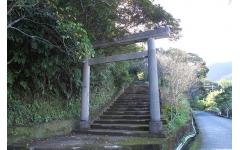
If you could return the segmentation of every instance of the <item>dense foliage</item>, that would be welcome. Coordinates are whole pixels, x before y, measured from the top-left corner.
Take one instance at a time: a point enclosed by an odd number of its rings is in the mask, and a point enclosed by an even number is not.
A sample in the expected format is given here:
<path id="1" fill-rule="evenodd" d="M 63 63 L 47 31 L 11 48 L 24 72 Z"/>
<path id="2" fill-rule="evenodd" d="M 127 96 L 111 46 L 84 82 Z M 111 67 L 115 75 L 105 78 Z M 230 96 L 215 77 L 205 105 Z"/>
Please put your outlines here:
<path id="1" fill-rule="evenodd" d="M 196 105 L 198 109 L 208 111 L 215 112 L 219 114 L 227 116 L 232 115 L 231 113 L 232 111 L 232 82 L 231 80 L 227 80 L 223 78 L 217 83 L 212 83 L 208 81 L 207 81 L 206 85 L 208 84 L 212 85 L 206 87 L 206 91 L 208 92 L 207 96 L 202 99 L 198 100 L 198 102 Z M 211 86 L 213 86 L 213 92 Z"/>
<path id="2" fill-rule="evenodd" d="M 217 104 L 217 106 L 223 114 L 227 116 L 232 115 L 232 86 L 227 86 L 229 87 L 224 88 L 222 92 L 215 97 L 216 100 L 215 101 Z"/>
<path id="3" fill-rule="evenodd" d="M 90 57 L 96 57 L 107 56 L 119 53 L 141 51 L 142 49 L 135 45 L 132 45 L 95 51 L 92 47 L 91 42 L 100 39 L 110 39 L 113 37 L 140 31 L 135 29 L 141 26 L 141 31 L 167 26 L 171 27 L 171 40 L 177 40 L 180 36 L 181 29 L 179 23 L 181 21 L 174 18 L 159 5 L 154 5 L 148 0 L 122 0 L 118 1 L 112 0 L 99 1 L 83 0 L 41 0 L 7 0 L 7 56 L 8 62 L 7 71 L 8 103 L 8 126 L 23 125 L 30 123 L 37 123 L 45 121 L 75 117 L 79 115 L 82 80 L 82 68 L 85 55 L 88 53 Z M 113 63 L 96 66 L 91 66 L 91 110 L 95 110 L 107 100 L 116 89 L 124 84 L 132 81 L 131 69 L 129 61 L 128 62 Z M 73 112 L 67 111 L 74 109 Z M 61 114 L 68 114 L 67 116 Z"/>

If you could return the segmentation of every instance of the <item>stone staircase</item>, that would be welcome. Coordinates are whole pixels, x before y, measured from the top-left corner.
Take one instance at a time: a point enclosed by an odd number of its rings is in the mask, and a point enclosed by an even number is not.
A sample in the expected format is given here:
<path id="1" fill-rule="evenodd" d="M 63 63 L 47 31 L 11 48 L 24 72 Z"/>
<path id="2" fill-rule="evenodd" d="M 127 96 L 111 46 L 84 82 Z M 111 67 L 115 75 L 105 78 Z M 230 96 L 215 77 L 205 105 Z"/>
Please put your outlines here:
<path id="1" fill-rule="evenodd" d="M 99 135 L 103 135 L 134 136 L 152 136 L 152 134 L 149 134 L 150 109 L 149 94 L 149 88 L 147 84 L 143 82 L 133 82 L 116 100 L 103 114 L 99 116 L 99 119 L 94 121 L 91 125 L 91 129 L 86 131 L 80 131 L 79 133 Z M 161 134 L 157 136 L 162 136 Z"/>

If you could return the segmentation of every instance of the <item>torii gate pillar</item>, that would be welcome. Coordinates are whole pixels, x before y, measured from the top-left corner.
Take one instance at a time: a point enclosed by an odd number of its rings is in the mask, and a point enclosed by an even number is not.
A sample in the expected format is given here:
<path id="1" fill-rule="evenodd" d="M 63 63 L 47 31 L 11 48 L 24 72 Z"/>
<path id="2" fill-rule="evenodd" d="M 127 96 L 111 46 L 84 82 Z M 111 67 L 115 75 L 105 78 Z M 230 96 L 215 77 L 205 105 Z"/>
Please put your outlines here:
<path id="1" fill-rule="evenodd" d="M 88 55 L 86 54 L 85 60 L 86 58 L 83 68 L 83 78 L 82 95 L 81 108 L 80 125 L 80 129 L 83 130 L 88 129 L 90 128 L 89 119 L 89 94 L 90 90 L 89 92 L 90 86 L 90 67 L 88 63 Z"/>
<path id="2" fill-rule="evenodd" d="M 155 43 L 155 39 L 152 38 L 148 38 L 147 42 L 148 46 L 148 71 L 149 85 L 150 103 L 150 113 L 149 132 L 152 133 L 161 133 L 162 129 L 162 122 L 160 118 L 160 106 L 159 97 L 158 80 L 157 67 L 156 52 Z"/>

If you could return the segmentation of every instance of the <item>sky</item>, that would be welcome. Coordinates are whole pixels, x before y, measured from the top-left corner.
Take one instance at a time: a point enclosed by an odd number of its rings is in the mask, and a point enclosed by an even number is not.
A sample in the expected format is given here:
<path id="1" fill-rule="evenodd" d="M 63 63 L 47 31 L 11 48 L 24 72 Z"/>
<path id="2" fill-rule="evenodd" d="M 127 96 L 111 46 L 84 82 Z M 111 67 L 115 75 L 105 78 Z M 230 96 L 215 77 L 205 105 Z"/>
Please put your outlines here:
<path id="1" fill-rule="evenodd" d="M 167 12 L 172 14 L 175 19 L 181 19 L 182 38 L 176 42 L 171 42 L 167 39 L 160 39 L 155 42 L 157 48 L 161 47 L 167 50 L 169 47 L 178 48 L 187 52 L 195 53 L 205 61 L 207 65 L 218 62 L 224 62 L 233 61 L 235 55 L 237 51 L 240 47 L 239 45 L 240 41 L 239 34 L 240 20 L 236 17 L 240 17 L 240 4 L 239 0 L 232 0 L 229 5 L 229 0 L 155 0 L 154 3 L 160 4 Z"/>

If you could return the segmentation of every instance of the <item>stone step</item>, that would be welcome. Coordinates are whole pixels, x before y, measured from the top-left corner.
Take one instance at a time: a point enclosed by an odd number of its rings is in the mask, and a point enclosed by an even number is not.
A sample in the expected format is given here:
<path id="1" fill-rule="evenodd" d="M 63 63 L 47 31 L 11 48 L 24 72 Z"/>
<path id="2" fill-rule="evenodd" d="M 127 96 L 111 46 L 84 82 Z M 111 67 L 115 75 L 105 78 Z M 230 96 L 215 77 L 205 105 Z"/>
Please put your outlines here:
<path id="1" fill-rule="evenodd" d="M 118 130 L 126 130 L 137 131 L 141 130 L 139 131 L 149 131 L 149 125 L 147 124 L 136 124 L 138 125 L 134 124 L 92 124 L 91 127 L 91 129 L 103 129 Z"/>
<path id="2" fill-rule="evenodd" d="M 133 82 L 133 83 L 129 85 L 129 88 L 134 87 L 140 87 L 138 88 L 144 87 L 142 88 L 147 87 L 148 87 L 148 84 L 144 83 L 141 81 L 139 83 L 141 84 L 136 83 L 138 82 Z"/>
<path id="3" fill-rule="evenodd" d="M 116 104 L 112 104 L 114 105 L 110 106 L 110 108 L 148 108 L 151 106 L 149 105 L 126 105 Z"/>
<path id="4" fill-rule="evenodd" d="M 106 110 L 108 111 L 150 111 L 150 107 L 134 108 L 129 108 L 123 107 L 125 108 L 110 108 Z"/>
<path id="5" fill-rule="evenodd" d="M 118 99 L 114 102 L 119 102 L 123 101 L 128 102 L 150 102 L 150 99 L 144 99 L 146 98 L 139 99 L 141 98 L 131 99 L 126 99 L 128 98 L 124 99 L 119 99 L 121 98 Z"/>
<path id="6" fill-rule="evenodd" d="M 101 119 L 103 120 L 98 120 L 94 121 L 94 124 L 149 124 L 150 119 L 142 119 L 134 120 L 130 119 L 132 120 L 126 119 Z"/>
<path id="7" fill-rule="evenodd" d="M 139 94 L 144 94 L 149 95 L 149 90 L 125 90 L 123 94 L 122 92 L 122 95 L 134 94 L 138 95 Z"/>
<path id="8" fill-rule="evenodd" d="M 142 101 L 146 100 L 150 101 L 150 98 L 148 97 L 132 97 L 128 96 L 130 97 L 127 96 L 125 97 L 120 97 L 116 100 L 118 101 L 119 100 L 127 100 L 125 101 L 130 100 L 131 101 L 132 100 L 141 101 L 144 100 Z"/>
<path id="9" fill-rule="evenodd" d="M 103 115 L 99 116 L 100 118 L 101 119 L 137 119 L 135 120 L 140 119 L 150 119 L 150 115 Z"/>
<path id="10" fill-rule="evenodd" d="M 144 102 L 138 101 L 121 101 L 113 103 L 113 105 L 148 105 L 151 103 L 148 101 L 142 101 Z"/>
<path id="11" fill-rule="evenodd" d="M 94 124 L 149 124 L 150 120 L 151 119 L 139 119 L 135 120 L 131 119 L 102 119 L 94 121 Z M 161 120 L 163 124 L 167 124 L 167 121 L 162 119 L 163 120 Z"/>
<path id="12" fill-rule="evenodd" d="M 77 130 L 73 130 L 73 132 L 77 133 L 93 135 L 97 135 L 114 136 L 123 136 L 140 137 L 159 137 L 164 138 L 167 136 L 164 134 L 152 134 L 148 132 L 150 131 L 138 131 L 122 130 L 114 130 L 108 129 L 110 130 L 102 129 L 93 129 L 84 131 Z"/>
<path id="13" fill-rule="evenodd" d="M 132 104 L 133 105 L 118 104 L 114 104 L 109 108 L 143 108 L 150 107 L 150 105 L 148 104 L 140 104 L 136 105 Z"/>
<path id="14" fill-rule="evenodd" d="M 134 90 L 136 91 L 125 91 L 122 95 L 134 94 L 138 95 L 139 94 L 144 94 L 149 95 L 149 91 L 147 90 L 138 91 Z"/>
<path id="15" fill-rule="evenodd" d="M 116 101 L 112 104 L 123 104 L 127 105 L 131 104 L 129 105 L 134 104 L 142 104 L 147 103 L 145 104 L 150 104 L 150 101 L 148 100 L 141 100 L 143 101 L 139 100 L 118 100 Z"/>
<path id="16" fill-rule="evenodd" d="M 150 113 L 150 111 L 106 111 L 108 112 L 104 112 L 103 115 L 149 115 Z"/>
<path id="17" fill-rule="evenodd" d="M 130 87 L 126 89 L 125 88 L 125 92 L 132 91 L 132 92 L 145 91 L 149 91 L 149 87 L 147 87 L 141 86 L 143 87 L 135 86 L 136 87 L 132 86 L 134 87 Z"/>
<path id="18" fill-rule="evenodd" d="M 136 98 L 134 99 L 138 98 L 142 98 L 140 99 L 145 98 L 149 98 L 149 94 L 123 94 L 119 96 L 119 99 L 132 98 Z"/>
<path id="19" fill-rule="evenodd" d="M 134 98 L 130 97 L 126 97 L 124 98 L 120 98 L 115 101 L 141 101 L 139 102 L 144 101 L 150 101 L 150 99 L 148 98 Z"/>
<path id="20" fill-rule="evenodd" d="M 123 103 L 113 103 L 112 106 L 117 105 L 131 106 L 149 106 L 150 104 L 150 102 L 142 102 L 144 103 L 140 102 L 128 102 L 130 103 L 126 102 L 127 103 L 121 102 Z"/>
<path id="21" fill-rule="evenodd" d="M 127 97 L 123 98 L 119 97 L 116 101 L 150 101 L 150 100 L 149 96 L 148 98 L 144 98 L 140 97 L 139 98 Z"/>
<path id="22" fill-rule="evenodd" d="M 141 133 L 142 136 L 143 134 L 142 138 L 144 135 L 144 137 L 149 134 L 149 131 L 142 131 L 139 133 L 139 131 L 135 131 L 123 130 L 114 130 L 108 129 L 110 130 L 100 129 L 92 129 L 90 130 L 84 131 L 74 130 L 75 133 L 88 134 L 98 135 L 113 136 L 129 136 L 140 137 L 140 134 Z"/>
<path id="23" fill-rule="evenodd" d="M 110 108 L 131 108 L 129 109 L 134 108 L 148 108 L 151 106 L 147 105 L 126 105 L 116 104 L 112 104 L 114 105 L 110 106 Z"/>
<path id="24" fill-rule="evenodd" d="M 144 92 L 134 93 L 134 91 L 132 92 L 128 91 L 130 92 L 126 92 L 125 94 L 125 92 L 120 95 L 121 96 L 131 96 L 129 97 L 133 96 L 136 97 L 145 96 L 149 96 L 149 92 L 145 92 L 144 90 Z"/>
<path id="25" fill-rule="evenodd" d="M 119 101 L 114 103 L 116 106 L 116 104 L 119 105 L 140 105 L 145 104 L 143 105 L 148 105 L 151 103 L 149 102 L 145 102 L 131 101 L 128 102 L 124 101 Z"/>
<path id="26" fill-rule="evenodd" d="M 150 99 L 118 99 L 113 103 L 124 102 L 137 102 L 135 101 L 140 102 L 150 102 Z"/>

